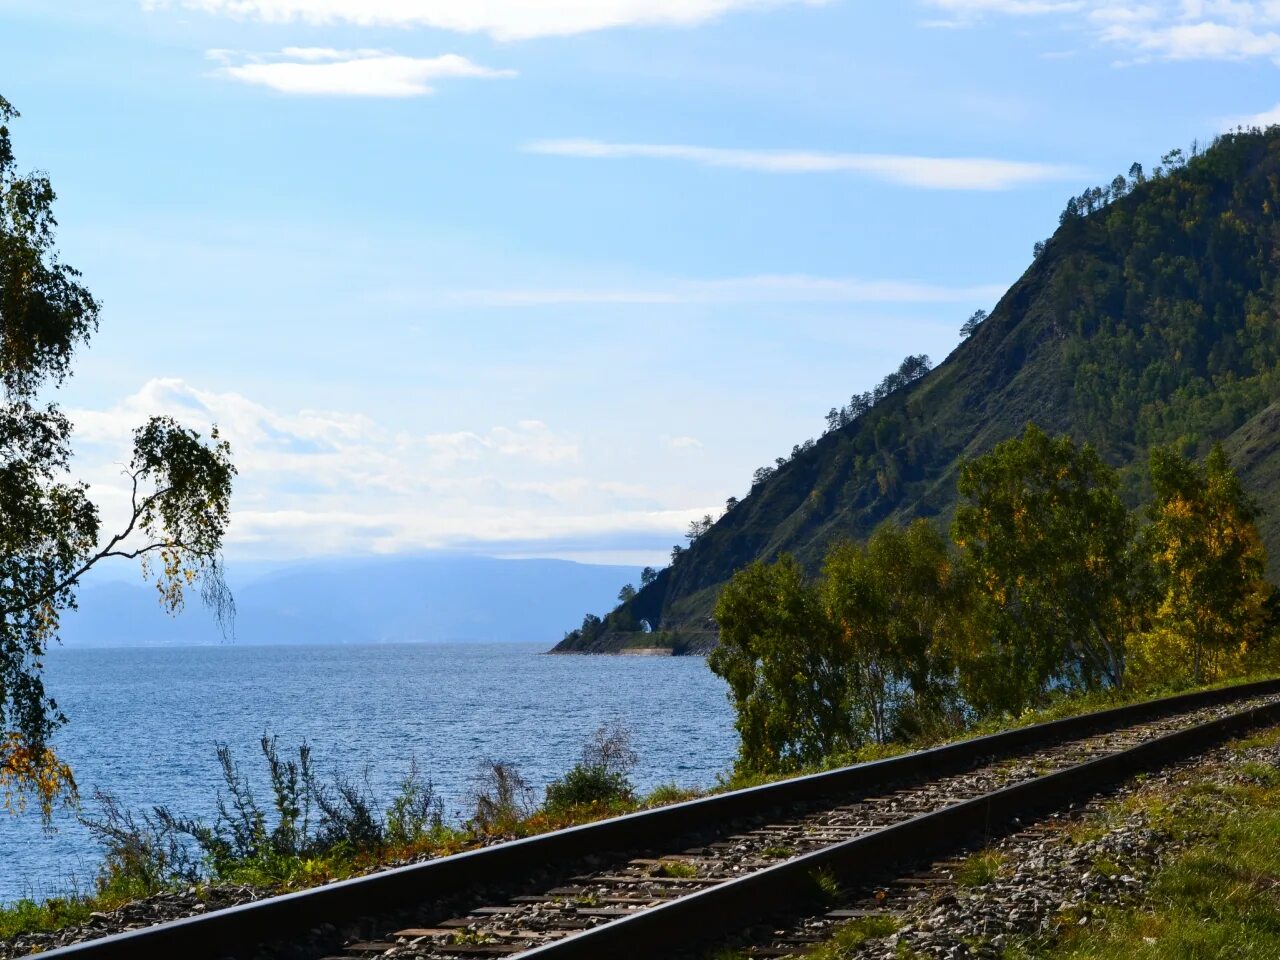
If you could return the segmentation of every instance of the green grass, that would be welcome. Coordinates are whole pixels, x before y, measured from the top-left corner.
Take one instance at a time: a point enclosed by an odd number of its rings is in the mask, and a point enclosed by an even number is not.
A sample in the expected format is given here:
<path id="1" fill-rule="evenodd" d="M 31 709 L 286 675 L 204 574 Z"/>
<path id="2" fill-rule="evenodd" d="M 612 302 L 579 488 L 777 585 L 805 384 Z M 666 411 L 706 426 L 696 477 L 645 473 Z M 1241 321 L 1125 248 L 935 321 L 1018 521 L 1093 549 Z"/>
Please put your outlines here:
<path id="1" fill-rule="evenodd" d="M 984 886 L 992 882 L 998 877 L 1004 862 L 1004 855 L 993 851 L 986 851 L 969 856 L 955 871 L 954 880 L 959 887 L 974 888 Z"/>
<path id="2" fill-rule="evenodd" d="M 94 893 L 73 891 L 39 900 L 24 898 L 9 904 L 0 904 L 0 943 L 28 934 L 50 933 L 89 922 L 91 913 L 109 911 L 155 892 L 125 878 L 105 876 L 98 881 L 98 888 Z"/>
<path id="3" fill-rule="evenodd" d="M 1280 786 L 1280 770 L 1273 766 L 1254 761 L 1243 764 L 1240 768 L 1240 775 L 1245 779 L 1259 786 L 1272 788 Z"/>
<path id="4" fill-rule="evenodd" d="M 869 941 L 883 938 L 892 935 L 901 927 L 902 923 L 896 916 L 886 915 L 856 918 L 845 922 L 835 927 L 832 938 L 825 943 L 815 948 L 805 955 L 808 960 L 843 960 L 851 955 L 851 952 Z"/>
<path id="5" fill-rule="evenodd" d="M 1109 811 L 1115 817 L 1141 807 L 1154 826 L 1189 842 L 1189 846 L 1158 873 L 1139 904 L 1103 911 L 1100 920 L 1085 927 L 1067 925 L 1057 941 L 1039 945 L 1019 944 L 1005 951 L 1005 960 L 1207 960 L 1214 957 L 1235 960 L 1280 960 L 1280 771 L 1270 764 L 1249 760 L 1234 765 L 1235 783 L 1198 782 L 1176 791 L 1132 797 Z M 1271 731 L 1234 746 L 1237 752 L 1249 746 L 1270 746 L 1280 733 Z M 1112 876 L 1120 869 L 1114 864 L 1100 859 L 1092 869 Z"/>
<path id="6" fill-rule="evenodd" d="M 0 941 L 10 940 L 18 936 L 33 933 L 47 933 L 88 922 L 91 913 L 102 908 L 95 897 L 89 896 L 68 896 L 48 899 L 42 902 L 24 899 L 0 908 Z"/>
<path id="7" fill-rule="evenodd" d="M 833 871 L 828 868 L 820 868 L 810 871 L 808 876 L 817 897 L 828 902 L 835 901 L 840 896 L 841 887 L 837 878 Z"/>
<path id="8" fill-rule="evenodd" d="M 656 786 L 643 800 L 640 806 L 647 808 L 669 805 L 695 799 L 703 795 L 702 791 L 692 788 L 682 787 L 673 782 Z"/>
<path id="9" fill-rule="evenodd" d="M 1105 858 L 1097 858 L 1091 865 L 1091 870 L 1110 879 L 1120 876 L 1122 872 L 1121 867 L 1112 860 Z"/>
<path id="10" fill-rule="evenodd" d="M 697 865 L 684 861 L 664 861 L 657 868 L 655 875 L 663 877 L 684 879 L 696 877 L 698 873 Z"/>
<path id="11" fill-rule="evenodd" d="M 1280 742 L 1280 727 L 1265 730 L 1246 738 L 1234 742 L 1233 749 L 1238 753 L 1244 753 L 1250 750 L 1275 746 Z"/>
<path id="12" fill-rule="evenodd" d="M 1105 928 L 1085 936 L 1072 932 L 1058 948 L 1041 955 L 1054 960 L 1193 960 L 1218 956 L 1235 960 L 1270 960 L 1280 957 L 1280 897 L 1275 886 L 1280 880 L 1280 810 L 1259 810 L 1232 818 L 1217 837 L 1196 846 L 1160 873 L 1147 899 L 1145 909 L 1111 913 Z"/>

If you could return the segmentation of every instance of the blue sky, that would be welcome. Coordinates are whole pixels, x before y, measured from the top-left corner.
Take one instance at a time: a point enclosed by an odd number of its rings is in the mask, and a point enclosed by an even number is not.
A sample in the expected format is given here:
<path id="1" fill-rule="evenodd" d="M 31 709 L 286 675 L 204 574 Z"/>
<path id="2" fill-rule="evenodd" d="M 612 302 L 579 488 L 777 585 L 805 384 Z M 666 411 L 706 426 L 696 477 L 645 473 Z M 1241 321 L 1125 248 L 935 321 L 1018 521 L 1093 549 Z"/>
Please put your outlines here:
<path id="1" fill-rule="evenodd" d="M 1238 122 L 1280 121 L 1280 2 L 1035 0 L 0 0 L 0 92 L 24 113 L 13 129 L 20 163 L 48 170 L 59 193 L 60 247 L 104 304 L 101 328 L 60 398 L 79 423 L 80 464 L 111 518 L 122 500 L 118 466 L 128 430 L 153 412 L 174 412 L 196 426 L 216 420 L 233 442 L 241 472 L 228 551 L 232 560 L 441 549 L 658 563 L 690 520 L 747 491 L 751 471 L 821 430 L 824 411 L 875 382 L 907 353 L 949 354 L 963 319 L 1017 279 L 1070 194 Z"/>

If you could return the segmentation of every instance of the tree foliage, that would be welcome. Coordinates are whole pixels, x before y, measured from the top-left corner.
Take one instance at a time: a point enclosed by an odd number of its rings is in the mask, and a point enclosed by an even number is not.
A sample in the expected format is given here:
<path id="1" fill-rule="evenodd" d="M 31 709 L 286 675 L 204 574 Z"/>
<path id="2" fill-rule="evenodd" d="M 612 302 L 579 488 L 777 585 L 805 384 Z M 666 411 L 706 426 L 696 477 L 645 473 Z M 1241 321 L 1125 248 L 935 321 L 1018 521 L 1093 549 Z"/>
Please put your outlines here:
<path id="1" fill-rule="evenodd" d="M 812 763 L 835 752 L 851 750 L 869 741 L 886 742 L 906 732 L 935 726 L 954 703 L 954 682 L 945 639 L 953 628 L 958 592 L 957 570 L 945 539 L 925 520 L 903 530 L 888 526 L 877 531 L 866 545 L 844 543 L 831 550 L 820 578 L 810 583 L 795 560 L 787 555 L 770 564 L 757 562 L 736 576 L 721 594 L 715 611 L 722 638 L 708 660 L 711 668 L 728 682 L 737 712 L 741 767 L 751 770 L 786 770 Z"/>
<path id="2" fill-rule="evenodd" d="M 1124 666 L 1123 641 L 1131 613 L 1131 543 L 1134 523 L 1119 495 L 1117 475 L 1088 444 L 1080 448 L 1068 437 L 1051 438 L 1031 424 L 1022 436 L 997 445 L 992 452 L 962 465 L 957 489 L 966 500 L 957 511 L 953 532 L 975 586 L 976 614 L 983 633 L 978 649 L 966 651 L 974 660 L 966 693 L 977 706 L 1017 711 L 1036 701 L 1053 685 L 1068 684 L 1088 689 L 1121 683 Z"/>
<path id="3" fill-rule="evenodd" d="M 629 729 L 617 720 L 599 727 L 584 745 L 581 761 L 559 778 L 547 785 L 544 807 L 549 811 L 562 812 L 585 805 L 605 805 L 629 802 L 634 799 L 635 791 L 630 776 L 638 761 Z"/>
<path id="4" fill-rule="evenodd" d="M 850 670 L 850 649 L 824 609 L 820 593 L 793 559 L 785 556 L 772 563 L 756 562 L 742 571 L 723 590 L 716 605 L 716 617 L 721 629 L 721 642 L 709 657 L 710 668 L 727 681 L 736 706 L 736 727 L 740 736 L 742 762 L 751 769 L 788 770 L 819 761 L 829 754 L 854 747 L 862 741 L 855 710 L 856 681 Z"/>
<path id="5" fill-rule="evenodd" d="M 974 312 L 965 322 L 961 327 L 960 332 L 962 338 L 969 338 L 989 316 L 988 312 L 982 308 Z"/>
<path id="6" fill-rule="evenodd" d="M 930 522 L 920 519 L 904 530 L 886 524 L 877 530 L 865 545 L 845 541 L 832 549 L 824 565 L 820 587 L 826 613 L 836 627 L 845 646 L 854 680 L 859 724 L 876 742 L 885 742 L 905 730 L 933 726 L 952 700 L 953 674 L 947 649 L 954 622 L 959 583 L 947 542 Z"/>
<path id="7" fill-rule="evenodd" d="M 873 390 L 852 395 L 848 404 L 830 409 L 826 416 L 827 431 L 834 431 L 857 420 L 891 395 L 919 380 L 933 368 L 928 355 L 907 355 L 896 370 L 887 374 Z M 975 325 L 980 322 L 975 314 L 969 321 Z M 985 320 L 985 311 L 977 311 L 982 314 Z"/>
<path id="8" fill-rule="evenodd" d="M 1266 561 L 1250 504 L 1219 448 L 1200 466 L 1167 449 L 1156 450 L 1150 463 L 1152 498 L 1144 528 L 1119 497 L 1119 475 L 1091 448 L 1028 425 L 1023 434 L 962 465 L 957 482 L 963 500 L 952 527 L 951 543 L 928 521 L 878 527 L 865 544 L 844 541 L 831 548 L 819 575 L 811 579 L 792 556 L 752 564 L 729 580 L 715 608 L 722 635 L 709 666 L 727 681 L 737 713 L 741 771 L 789 771 L 870 742 L 886 742 L 926 730 L 955 729 L 967 719 L 1017 714 L 1063 692 L 1180 685 L 1237 674 L 1272 662 L 1277 596 L 1263 575 Z"/>
<path id="9" fill-rule="evenodd" d="M 1265 637 L 1272 591 L 1264 576 L 1266 555 L 1254 523 L 1254 510 L 1218 445 L 1201 466 L 1166 448 L 1155 448 L 1149 462 L 1154 498 L 1149 510 L 1150 525 L 1143 531 L 1141 542 L 1152 569 L 1155 601 L 1149 630 L 1137 638 L 1137 653 L 1146 672 L 1157 677 L 1187 673 L 1197 681 L 1217 678 L 1235 671 Z"/>
<path id="10" fill-rule="evenodd" d="M 213 431 L 210 441 L 162 416 L 138 428 L 126 474 L 132 493 L 129 513 L 118 533 L 104 538 L 98 509 L 86 484 L 69 476 L 72 425 L 60 408 L 45 397 L 69 376 L 74 355 L 98 327 L 99 304 L 82 284 L 79 272 L 61 262 L 55 247 L 54 191 L 46 176 L 18 171 L 7 126 L 18 113 L 0 97 L 0 405 L 0 789 L 7 803 L 20 805 L 26 795 L 35 795 L 47 816 L 58 795 L 75 791 L 70 771 L 52 752 L 49 738 L 64 719 L 42 683 L 42 656 L 57 637 L 60 613 L 74 606 L 78 580 L 93 566 L 110 557 L 141 559 L 155 580 L 164 605 L 171 611 L 181 607 L 185 589 L 198 582 L 221 619 L 232 614 L 219 560 L 234 472 L 228 445 Z"/>

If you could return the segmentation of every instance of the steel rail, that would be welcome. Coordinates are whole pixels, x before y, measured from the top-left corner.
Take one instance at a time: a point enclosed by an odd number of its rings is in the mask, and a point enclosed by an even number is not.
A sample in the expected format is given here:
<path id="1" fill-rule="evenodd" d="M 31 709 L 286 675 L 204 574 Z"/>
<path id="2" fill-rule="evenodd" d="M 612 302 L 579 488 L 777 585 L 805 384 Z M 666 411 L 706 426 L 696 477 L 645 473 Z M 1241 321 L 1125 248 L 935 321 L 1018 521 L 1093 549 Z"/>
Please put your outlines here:
<path id="1" fill-rule="evenodd" d="M 827 869 L 840 879 L 864 878 L 882 871 L 886 865 L 933 856 L 958 848 L 975 835 L 988 834 L 1028 817 L 1065 807 L 1073 801 L 1115 785 L 1136 774 L 1196 753 L 1239 734 L 1280 721 L 1280 703 L 1269 703 L 1152 739 L 1129 748 L 987 793 L 813 852 L 702 891 L 518 954 L 518 960 L 649 960 L 720 939 L 760 921 L 762 916 L 818 901 L 814 872 Z"/>
<path id="2" fill-rule="evenodd" d="M 1170 697 L 987 735 L 905 755 L 699 799 L 471 851 L 51 950 L 40 954 L 42 960 L 115 960 L 151 956 L 215 960 L 264 944 L 289 940 L 325 923 L 339 924 L 451 897 L 471 887 L 504 882 L 550 867 L 568 867 L 591 855 L 642 848 L 738 820 L 833 797 L 871 796 L 889 786 L 926 781 L 967 769 L 982 761 L 1016 755 L 1038 746 L 1141 723 L 1146 720 L 1280 692 L 1280 678 Z M 738 916 L 744 890 L 753 916 L 759 913 L 761 892 L 779 876 L 794 884 L 795 872 L 837 863 L 844 850 L 874 850 L 873 861 L 892 853 L 899 858 L 916 831 L 936 829 L 922 824 L 946 823 L 980 808 L 994 823 L 1005 809 L 1006 794 L 1025 804 L 1033 797 L 1067 788 L 1076 770 L 1114 769 L 1115 757 L 1148 757 L 1150 744 L 1182 741 L 1188 734 L 1223 725 L 1221 719 L 972 800 L 795 859 L 705 891 L 530 951 L 521 957 L 639 957 L 626 941 L 634 936 L 636 949 L 653 950 L 653 943 L 643 939 L 676 916 L 681 924 L 705 926 L 707 917 L 693 917 L 703 903 L 718 916 Z M 596 946 L 621 935 L 617 946 Z"/>

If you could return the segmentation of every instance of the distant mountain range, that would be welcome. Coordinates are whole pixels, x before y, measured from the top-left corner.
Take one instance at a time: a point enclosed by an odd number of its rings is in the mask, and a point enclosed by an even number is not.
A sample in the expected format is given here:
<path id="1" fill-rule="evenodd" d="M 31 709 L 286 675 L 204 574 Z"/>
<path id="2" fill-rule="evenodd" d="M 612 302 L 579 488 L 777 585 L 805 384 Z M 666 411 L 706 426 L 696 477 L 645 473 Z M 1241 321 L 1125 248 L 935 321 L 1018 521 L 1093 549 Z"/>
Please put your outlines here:
<path id="1" fill-rule="evenodd" d="M 1126 498 L 1134 506 L 1146 499 L 1146 462 L 1151 446 L 1164 443 L 1200 457 L 1220 441 L 1261 511 L 1259 525 L 1270 554 L 1270 577 L 1280 583 L 1280 191 L 1280 126 L 1222 136 L 1205 152 L 1169 153 L 1166 168 L 1147 178 L 1139 167 L 1069 201 L 1053 237 L 1035 245 L 1035 260 L 986 317 L 975 317 L 968 338 L 931 373 L 916 357 L 872 396 L 855 397 L 844 411 L 831 411 L 829 432 L 758 472 L 749 494 L 705 530 L 635 597 L 574 633 L 560 646 L 565 650 L 609 653 L 637 643 L 666 643 L 678 652 L 707 649 L 717 641 L 711 613 L 724 582 L 750 562 L 789 553 L 815 571 L 833 541 L 866 537 L 878 524 L 930 517 L 945 528 L 956 509 L 956 474 L 962 462 L 1021 432 L 1029 421 L 1094 445 L 1108 462 L 1120 469 Z M 642 620 L 656 629 L 653 635 L 635 633 Z"/>
<path id="2" fill-rule="evenodd" d="M 638 583 L 638 568 L 541 559 L 510 560 L 462 555 L 315 560 L 258 572 L 231 581 L 237 609 L 233 640 L 246 644 L 446 642 L 450 641 L 535 642 L 550 646 L 562 637 L 566 624 L 580 620 L 584 611 L 612 607 L 623 583 Z M 61 634 L 65 647 L 92 647 L 218 643 L 225 640 L 194 592 L 184 613 L 172 618 L 160 608 L 154 585 L 98 579 L 81 587 L 78 610 L 66 613 Z"/>

